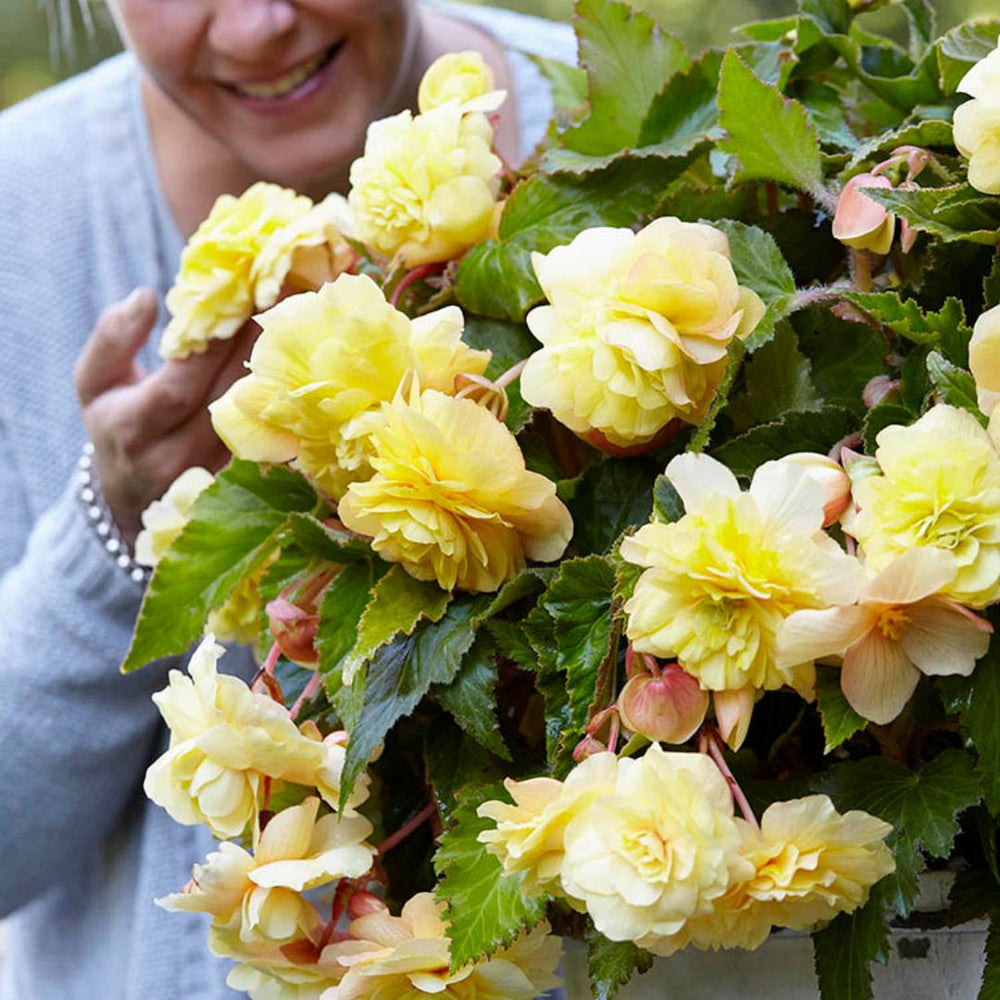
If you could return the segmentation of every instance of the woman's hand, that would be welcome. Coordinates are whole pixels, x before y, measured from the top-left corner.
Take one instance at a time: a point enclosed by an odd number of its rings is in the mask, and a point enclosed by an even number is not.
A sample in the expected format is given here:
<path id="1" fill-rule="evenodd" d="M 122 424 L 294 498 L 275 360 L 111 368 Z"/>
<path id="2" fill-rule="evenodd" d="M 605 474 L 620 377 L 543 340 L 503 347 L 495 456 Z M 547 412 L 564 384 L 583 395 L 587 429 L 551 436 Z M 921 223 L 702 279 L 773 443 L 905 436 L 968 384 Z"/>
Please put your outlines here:
<path id="1" fill-rule="evenodd" d="M 243 365 L 259 329 L 251 320 L 232 340 L 214 341 L 206 352 L 181 361 L 168 360 L 154 374 L 147 374 L 136 356 L 155 325 L 157 301 L 149 289 L 141 288 L 103 313 L 74 368 L 74 381 L 82 410 L 84 423 L 94 447 L 94 471 L 107 504 L 124 539 L 131 545 L 141 527 L 140 515 L 152 500 L 159 498 L 179 473 L 196 464 L 215 471 L 227 462 L 229 453 L 212 428 L 207 406 L 246 372 Z"/>

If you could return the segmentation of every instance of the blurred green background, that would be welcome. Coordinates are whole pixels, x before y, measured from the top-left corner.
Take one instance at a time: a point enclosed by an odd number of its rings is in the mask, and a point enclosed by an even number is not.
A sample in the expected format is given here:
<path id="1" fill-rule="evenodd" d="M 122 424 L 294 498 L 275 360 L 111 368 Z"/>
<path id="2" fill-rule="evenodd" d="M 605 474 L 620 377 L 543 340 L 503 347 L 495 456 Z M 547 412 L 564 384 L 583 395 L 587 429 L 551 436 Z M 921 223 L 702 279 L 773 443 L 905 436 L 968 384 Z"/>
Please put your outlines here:
<path id="1" fill-rule="evenodd" d="M 7 106 L 52 83 L 83 68 L 117 49 L 117 39 L 102 0 L 90 0 L 88 16 L 84 17 L 80 0 L 0 0 L 0 107 Z M 730 40 L 732 27 L 757 18 L 779 16 L 793 10 L 795 0 L 635 0 L 635 5 L 652 12 L 668 29 L 682 38 L 694 50 Z M 962 20 L 997 12 L 997 0 L 937 0 L 940 31 Z M 573 0 L 491 0 L 494 4 L 553 19 L 568 19 Z M 885 9 L 866 16 L 873 28 L 885 30 L 904 24 L 901 10 Z"/>

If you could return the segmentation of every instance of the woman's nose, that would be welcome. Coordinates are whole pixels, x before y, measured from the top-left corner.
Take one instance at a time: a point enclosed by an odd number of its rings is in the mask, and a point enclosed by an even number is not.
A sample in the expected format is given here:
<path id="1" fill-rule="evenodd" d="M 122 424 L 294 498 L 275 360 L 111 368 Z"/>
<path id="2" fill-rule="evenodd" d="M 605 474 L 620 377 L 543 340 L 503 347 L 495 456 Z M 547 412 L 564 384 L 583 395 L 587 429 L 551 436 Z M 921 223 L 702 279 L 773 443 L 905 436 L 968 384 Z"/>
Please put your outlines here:
<path id="1" fill-rule="evenodd" d="M 294 28 L 297 14 L 293 0 L 215 0 L 207 41 L 215 52 L 242 64 L 274 55 L 274 45 Z"/>

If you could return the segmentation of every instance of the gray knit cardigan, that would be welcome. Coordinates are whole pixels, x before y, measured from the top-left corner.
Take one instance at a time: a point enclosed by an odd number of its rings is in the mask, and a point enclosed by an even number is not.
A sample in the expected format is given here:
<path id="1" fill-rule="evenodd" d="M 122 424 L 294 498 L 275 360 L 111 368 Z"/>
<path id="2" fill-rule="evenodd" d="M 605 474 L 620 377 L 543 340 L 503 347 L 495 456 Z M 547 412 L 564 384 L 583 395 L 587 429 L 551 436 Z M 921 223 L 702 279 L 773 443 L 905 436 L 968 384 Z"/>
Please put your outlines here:
<path id="1" fill-rule="evenodd" d="M 201 915 L 166 913 L 153 905 L 154 898 L 179 889 L 213 845 L 205 829 L 179 826 L 141 795 L 144 770 L 164 746 L 165 731 L 149 695 L 163 686 L 170 662 L 157 663 L 127 678 L 118 673 L 142 594 L 115 565 L 85 521 L 70 484 L 84 436 L 71 382 L 72 366 L 102 309 L 144 284 L 163 296 L 176 270 L 182 242 L 160 192 L 139 97 L 137 65 L 125 54 L 0 115 L 0 573 L 0 915 L 13 914 L 7 923 L 2 995 L 9 1000 L 209 1000 L 237 996 L 223 985 L 228 964 L 208 955 L 207 926 Z M 540 138 L 552 108 L 548 91 L 534 65 L 515 49 L 573 60 L 573 40 L 567 28 L 488 8 L 462 8 L 462 16 L 481 23 L 510 53 L 525 151 Z M 245 674 L 251 669 L 245 651 L 233 649 L 223 658 L 222 669 Z M 149 370 L 158 365 L 152 344 L 141 356 Z"/>

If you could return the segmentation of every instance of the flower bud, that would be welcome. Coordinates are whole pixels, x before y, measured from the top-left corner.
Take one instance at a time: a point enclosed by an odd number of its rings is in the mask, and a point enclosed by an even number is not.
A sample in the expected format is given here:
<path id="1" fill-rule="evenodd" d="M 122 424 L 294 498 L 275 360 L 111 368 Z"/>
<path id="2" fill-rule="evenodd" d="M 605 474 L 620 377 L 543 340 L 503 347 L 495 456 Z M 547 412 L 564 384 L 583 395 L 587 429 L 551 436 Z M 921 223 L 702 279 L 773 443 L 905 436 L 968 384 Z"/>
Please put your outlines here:
<path id="1" fill-rule="evenodd" d="M 388 907 L 382 899 L 368 891 L 359 891 L 352 894 L 348 903 L 348 912 L 352 919 L 364 916 L 387 911 Z"/>
<path id="2" fill-rule="evenodd" d="M 630 730 L 651 740 L 675 744 L 683 743 L 695 733 L 703 721 L 708 708 L 708 694 L 701 689 L 697 681 L 676 664 L 666 664 L 658 676 L 647 674 L 634 677 L 627 682 L 620 695 L 617 703 L 623 724 Z"/>
<path id="3" fill-rule="evenodd" d="M 620 458 L 636 457 L 665 446 L 673 439 L 684 424 L 680 419 L 675 419 L 667 423 L 651 440 L 627 446 L 617 445 L 610 441 L 604 433 L 596 429 L 591 429 L 579 436 L 589 444 L 611 457 Z"/>
<path id="4" fill-rule="evenodd" d="M 880 474 L 881 470 L 877 461 L 874 457 L 863 455 L 845 447 L 841 449 L 841 462 L 846 473 L 850 480 L 852 489 L 856 489 L 861 481 L 871 476 Z"/>
<path id="5" fill-rule="evenodd" d="M 862 399 L 866 408 L 871 409 L 880 404 L 887 401 L 892 394 L 899 390 L 901 384 L 899 380 L 893 379 L 887 375 L 877 375 L 868 381 L 862 391 Z"/>
<path id="6" fill-rule="evenodd" d="M 858 249 L 866 249 L 881 255 L 887 254 L 892 244 L 896 217 L 863 192 L 861 188 L 892 188 L 891 182 L 886 177 L 863 173 L 851 178 L 844 187 L 839 198 L 832 226 L 833 236 L 846 245 Z"/>
<path id="7" fill-rule="evenodd" d="M 798 465 L 806 469 L 810 478 L 818 483 L 823 488 L 825 497 L 824 508 L 824 528 L 839 520 L 850 504 L 851 485 L 849 477 L 838 463 L 826 456 L 816 453 L 802 452 L 784 456 L 780 461 Z"/>
<path id="8" fill-rule="evenodd" d="M 717 725 L 723 738 L 732 750 L 738 750 L 746 738 L 752 716 L 756 695 L 751 687 L 736 690 L 717 691 L 713 693 L 713 702 Z"/>
<path id="9" fill-rule="evenodd" d="M 578 763 L 595 754 L 606 753 L 609 748 L 591 735 L 586 735 L 577 745 L 574 749 L 572 755 L 574 761 Z"/>
<path id="10" fill-rule="evenodd" d="M 315 647 L 315 637 L 319 619 L 319 614 L 310 613 L 281 597 L 267 603 L 266 608 L 271 632 L 283 655 L 292 662 L 305 666 L 311 666 L 318 662 L 319 654 Z"/>

